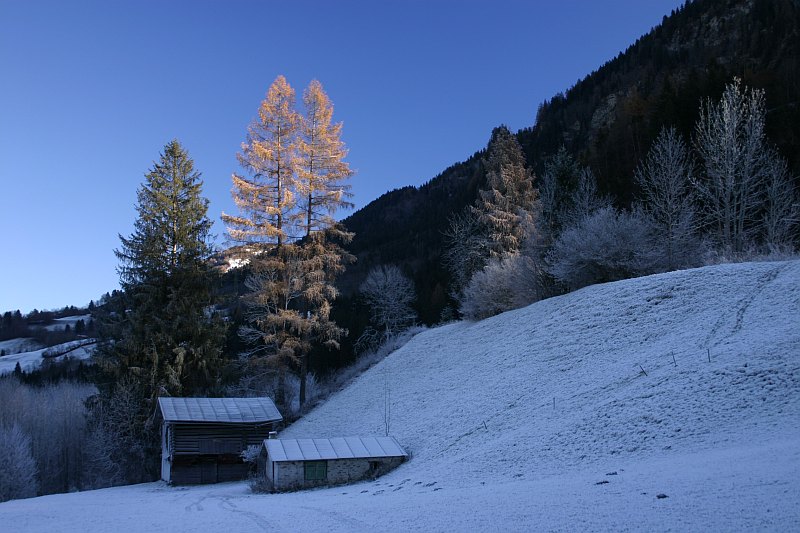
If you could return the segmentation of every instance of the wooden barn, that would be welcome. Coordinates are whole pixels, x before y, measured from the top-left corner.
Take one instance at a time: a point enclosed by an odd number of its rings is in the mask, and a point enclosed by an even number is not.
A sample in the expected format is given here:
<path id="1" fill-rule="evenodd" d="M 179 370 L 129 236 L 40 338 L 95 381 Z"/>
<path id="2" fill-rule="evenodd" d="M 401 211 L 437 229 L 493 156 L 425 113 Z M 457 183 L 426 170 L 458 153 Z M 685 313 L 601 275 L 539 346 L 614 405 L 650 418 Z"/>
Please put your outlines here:
<path id="1" fill-rule="evenodd" d="M 176 484 L 212 483 L 245 479 L 248 475 L 249 465 L 244 462 L 240 454 L 249 446 L 260 446 L 277 424 L 282 421 L 282 417 L 270 398 L 183 398 L 161 397 L 158 402 L 162 419 L 162 461 L 161 476 L 164 481 Z"/>
<path id="2" fill-rule="evenodd" d="M 325 439 L 268 439 L 264 441 L 259 458 L 259 475 L 264 475 L 274 490 L 278 491 L 293 490 L 325 485 L 341 484 L 379 476 L 398 466 L 407 459 L 407 454 L 393 437 L 349 437 Z"/>

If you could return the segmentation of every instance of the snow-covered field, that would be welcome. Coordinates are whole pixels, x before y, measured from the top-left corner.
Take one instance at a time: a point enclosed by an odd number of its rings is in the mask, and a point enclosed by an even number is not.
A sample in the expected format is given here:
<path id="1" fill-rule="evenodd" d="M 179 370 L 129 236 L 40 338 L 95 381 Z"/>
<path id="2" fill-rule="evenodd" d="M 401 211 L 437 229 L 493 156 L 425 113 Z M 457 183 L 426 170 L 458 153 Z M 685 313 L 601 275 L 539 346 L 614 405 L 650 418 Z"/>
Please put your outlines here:
<path id="1" fill-rule="evenodd" d="M 244 482 L 200 487 L 171 487 L 158 483 L 0 503 L 0 524 L 14 531 L 488 531 L 573 531 L 577 530 L 664 531 L 800 530 L 800 261 L 716 266 L 591 287 L 477 323 L 458 323 L 423 332 L 286 431 L 284 437 L 323 437 L 384 434 L 386 402 L 390 403 L 389 430 L 412 456 L 406 464 L 376 481 L 291 494 L 251 495 Z"/>
<path id="2" fill-rule="evenodd" d="M 18 361 L 22 371 L 29 372 L 40 367 L 46 359 L 42 356 L 47 350 L 56 351 L 70 347 L 77 342 L 74 341 L 48 348 L 42 348 L 31 351 L 13 354 L 0 357 L 0 376 L 13 372 Z M 78 360 L 86 360 L 90 359 L 94 352 L 95 345 L 88 345 L 71 350 L 65 355 L 52 358 L 57 361 L 67 357 Z"/>
<path id="3" fill-rule="evenodd" d="M 0 342 L 0 351 L 3 351 L 7 354 L 15 354 L 37 350 L 43 347 L 41 343 L 32 338 L 15 338 Z"/>
<path id="4" fill-rule="evenodd" d="M 83 320 L 86 325 L 91 319 L 91 314 L 85 314 L 83 315 L 77 315 L 54 319 L 52 323 L 44 326 L 44 329 L 51 331 L 63 331 L 68 324 L 73 330 L 79 321 Z"/>

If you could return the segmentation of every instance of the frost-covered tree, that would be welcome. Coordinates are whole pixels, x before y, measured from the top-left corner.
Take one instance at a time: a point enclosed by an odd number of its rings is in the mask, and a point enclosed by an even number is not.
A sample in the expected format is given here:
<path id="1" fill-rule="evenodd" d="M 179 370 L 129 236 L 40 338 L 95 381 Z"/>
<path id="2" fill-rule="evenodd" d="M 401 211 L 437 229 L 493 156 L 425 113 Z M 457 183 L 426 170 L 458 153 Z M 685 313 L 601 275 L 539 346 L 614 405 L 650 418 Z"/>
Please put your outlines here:
<path id="1" fill-rule="evenodd" d="M 458 298 L 463 288 L 474 274 L 484 267 L 489 255 L 488 248 L 489 244 L 484 228 L 471 208 L 467 208 L 450 216 L 447 229 L 443 232 L 444 240 L 443 264 L 452 276 L 451 285 L 451 293 L 454 298 Z"/>
<path id="2" fill-rule="evenodd" d="M 636 169 L 634 177 L 641 190 L 642 209 L 651 220 L 657 245 L 661 250 L 660 269 L 668 271 L 695 265 L 699 255 L 698 222 L 693 200 L 692 180 L 694 179 L 694 166 L 688 148 L 676 130 L 672 127 L 662 129 L 643 162 Z"/>
<path id="3" fill-rule="evenodd" d="M 654 256 L 651 245 L 652 239 L 652 229 L 647 219 L 639 212 L 617 211 L 611 207 L 603 207 L 589 215 L 573 226 L 566 228 L 558 238 L 548 256 L 548 270 L 553 277 L 573 290 L 592 284 L 619 280 L 653 272 Z"/>
<path id="4" fill-rule="evenodd" d="M 473 275 L 459 299 L 459 311 L 467 319 L 478 320 L 527 305 L 539 299 L 539 270 L 535 261 L 528 255 L 518 253 L 490 258 L 485 267 Z"/>
<path id="5" fill-rule="evenodd" d="M 0 478 L 0 502 L 16 499 L 36 496 L 37 490 L 37 473 L 36 464 L 31 452 L 31 438 L 23 432 L 20 426 L 15 424 L 10 426 L 0 425 Z"/>
<path id="6" fill-rule="evenodd" d="M 371 323 L 383 341 L 395 335 L 412 326 L 417 319 L 417 315 L 412 306 L 416 296 L 413 282 L 395 265 L 382 265 L 371 269 L 360 288 L 360 292 L 371 312 Z"/>
<path id="7" fill-rule="evenodd" d="M 556 153 L 547 158 L 539 187 L 539 196 L 541 204 L 543 230 L 552 238 L 559 232 L 563 224 L 563 216 L 569 212 L 575 191 L 580 180 L 582 170 L 579 164 L 562 144 Z"/>
<path id="8" fill-rule="evenodd" d="M 770 169 L 770 151 L 767 146 L 764 129 L 765 109 L 763 90 L 745 88 L 739 79 L 735 79 L 725 89 L 720 101 L 708 99 L 701 104 L 700 115 L 695 128 L 694 145 L 701 162 L 701 174 L 694 182 L 703 205 L 706 221 L 715 240 L 722 249 L 740 254 L 753 244 L 756 234 L 760 231 L 764 184 Z"/>
<path id="9" fill-rule="evenodd" d="M 528 231 L 532 230 L 537 209 L 537 193 L 533 186 L 533 175 L 526 167 L 524 155 L 517 139 L 504 125 L 493 130 L 487 155 L 483 162 L 486 172 L 486 186 L 478 194 L 473 211 L 487 232 L 490 256 L 498 256 L 519 251 Z"/>
<path id="10" fill-rule="evenodd" d="M 800 202 L 794 185 L 795 179 L 791 174 L 785 159 L 773 152 L 769 159 L 765 183 L 766 201 L 763 217 L 764 236 L 766 245 L 770 251 L 787 251 L 791 250 L 800 230 Z"/>
<path id="11" fill-rule="evenodd" d="M 600 210 L 611 206 L 611 200 L 598 192 L 596 179 L 590 168 L 585 168 L 580 171 L 577 182 L 574 189 L 566 202 L 568 203 L 560 215 L 559 220 L 561 227 L 565 228 L 576 225 Z"/>

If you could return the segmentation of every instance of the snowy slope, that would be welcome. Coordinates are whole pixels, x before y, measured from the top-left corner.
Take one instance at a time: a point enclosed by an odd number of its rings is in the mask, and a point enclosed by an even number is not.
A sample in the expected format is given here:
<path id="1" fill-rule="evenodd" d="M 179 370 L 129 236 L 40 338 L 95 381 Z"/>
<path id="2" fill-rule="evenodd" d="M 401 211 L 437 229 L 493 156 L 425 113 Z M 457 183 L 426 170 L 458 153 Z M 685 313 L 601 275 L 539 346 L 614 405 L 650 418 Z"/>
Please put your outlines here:
<path id="1" fill-rule="evenodd" d="M 89 339 L 78 341 L 73 341 L 48 348 L 43 348 L 32 351 L 12 354 L 0 357 L 0 376 L 13 372 L 18 361 L 22 371 L 29 372 L 40 367 L 46 359 L 43 355 L 46 352 L 58 352 L 70 348 L 74 345 L 89 341 Z M 52 358 L 52 360 L 57 361 L 61 360 L 65 357 L 78 360 L 86 360 L 90 359 L 94 352 L 95 346 L 93 344 L 85 346 L 82 346 L 70 351 L 64 355 Z"/>
<path id="2" fill-rule="evenodd" d="M 386 398 L 391 408 L 390 431 L 412 456 L 409 462 L 377 481 L 287 495 L 248 495 L 245 483 L 189 488 L 167 487 L 160 483 L 0 503 L 0 520 L 22 531 L 198 531 L 272 529 L 280 531 L 645 530 L 800 530 L 800 261 L 715 266 L 595 286 L 477 323 L 462 322 L 424 332 L 281 434 L 286 438 L 384 434 Z"/>
<path id="3" fill-rule="evenodd" d="M 77 323 L 83 319 L 85 325 L 91 320 L 91 314 L 85 314 L 81 315 L 76 315 L 54 319 L 52 323 L 43 328 L 49 331 L 63 331 L 68 324 L 73 330 Z"/>
<path id="4" fill-rule="evenodd" d="M 33 338 L 15 338 L 0 342 L 0 350 L 4 351 L 7 354 L 14 354 L 37 350 L 44 346 Z"/>

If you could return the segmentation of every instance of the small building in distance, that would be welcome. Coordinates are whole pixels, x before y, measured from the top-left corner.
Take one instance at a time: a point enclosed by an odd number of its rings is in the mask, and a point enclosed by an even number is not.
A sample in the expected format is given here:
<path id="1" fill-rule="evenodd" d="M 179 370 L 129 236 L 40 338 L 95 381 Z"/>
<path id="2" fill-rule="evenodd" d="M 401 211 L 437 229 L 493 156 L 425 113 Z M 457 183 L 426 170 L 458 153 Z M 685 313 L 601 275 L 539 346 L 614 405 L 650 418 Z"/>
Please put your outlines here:
<path id="1" fill-rule="evenodd" d="M 161 397 L 158 402 L 162 419 L 162 457 L 161 478 L 169 483 L 180 484 L 212 483 L 245 479 L 249 472 L 249 465 L 241 458 L 241 453 L 250 446 L 259 446 L 283 419 L 271 398 L 189 398 Z"/>
<path id="2" fill-rule="evenodd" d="M 268 439 L 264 441 L 259 458 L 259 475 L 264 475 L 274 491 L 294 490 L 319 486 L 341 484 L 379 476 L 398 466 L 407 459 L 408 455 L 393 437 L 345 437 L 326 439 L 321 438 L 309 439 Z"/>

